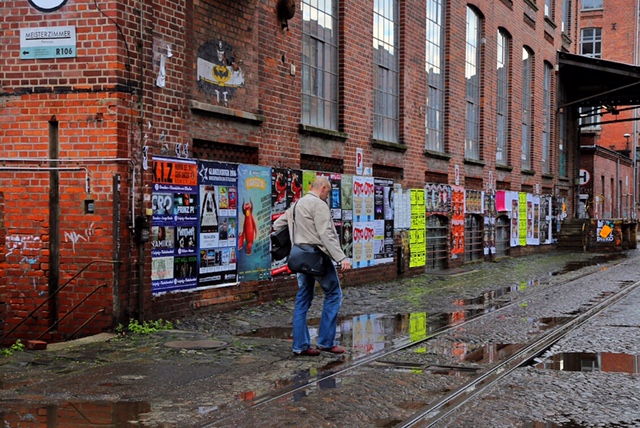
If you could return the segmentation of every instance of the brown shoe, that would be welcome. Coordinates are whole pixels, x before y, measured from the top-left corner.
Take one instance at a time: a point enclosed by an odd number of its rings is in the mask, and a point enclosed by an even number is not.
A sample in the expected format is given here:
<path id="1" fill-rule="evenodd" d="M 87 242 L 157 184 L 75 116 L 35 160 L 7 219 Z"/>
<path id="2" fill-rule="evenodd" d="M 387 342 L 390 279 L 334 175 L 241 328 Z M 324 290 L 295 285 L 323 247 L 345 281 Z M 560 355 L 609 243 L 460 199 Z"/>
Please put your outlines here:
<path id="1" fill-rule="evenodd" d="M 320 350 L 314 348 L 310 348 L 299 352 L 294 352 L 294 355 L 297 356 L 317 356 L 321 354 Z"/>
<path id="2" fill-rule="evenodd" d="M 336 345 L 330 348 L 326 348 L 318 346 L 318 350 L 321 351 L 337 354 L 341 354 L 345 352 L 345 348 Z"/>

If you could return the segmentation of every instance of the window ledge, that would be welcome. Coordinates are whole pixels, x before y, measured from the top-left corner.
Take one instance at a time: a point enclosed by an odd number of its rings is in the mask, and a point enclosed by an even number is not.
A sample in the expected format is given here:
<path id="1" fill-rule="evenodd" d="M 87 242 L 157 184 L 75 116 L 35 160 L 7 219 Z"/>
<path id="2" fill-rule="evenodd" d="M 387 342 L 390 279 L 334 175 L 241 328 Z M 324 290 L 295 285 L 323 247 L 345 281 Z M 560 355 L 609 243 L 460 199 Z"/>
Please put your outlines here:
<path id="1" fill-rule="evenodd" d="M 495 166 L 496 170 L 499 170 L 511 172 L 513 171 L 513 167 L 508 165 L 497 165 Z"/>
<path id="2" fill-rule="evenodd" d="M 557 25 L 550 17 L 546 16 L 544 17 L 545 21 L 553 30 L 557 29 Z"/>
<path id="3" fill-rule="evenodd" d="M 513 0 L 501 0 L 509 9 L 513 10 Z"/>
<path id="4" fill-rule="evenodd" d="M 522 170 L 521 172 L 523 175 L 534 176 L 536 175 L 536 172 L 532 170 Z"/>
<path id="5" fill-rule="evenodd" d="M 524 0 L 524 2 L 536 12 L 539 10 L 536 4 L 535 5 L 535 0 Z"/>
<path id="6" fill-rule="evenodd" d="M 348 139 L 349 135 L 346 133 L 338 131 L 322 128 L 312 126 L 304 124 L 299 124 L 299 131 L 304 134 L 313 135 L 331 139 L 344 141 Z"/>
<path id="7" fill-rule="evenodd" d="M 260 125 L 266 121 L 266 116 L 262 115 L 259 115 L 244 111 L 215 105 L 196 101 L 191 99 L 189 102 L 189 108 L 193 111 L 202 113 L 206 113 L 233 119 L 240 121 L 246 121 L 256 125 Z"/>
<path id="8" fill-rule="evenodd" d="M 483 167 L 487 165 L 486 164 L 484 161 L 474 159 L 464 158 L 464 162 L 465 164 L 481 166 Z"/>
<path id="9" fill-rule="evenodd" d="M 393 151 L 400 152 L 407 152 L 407 146 L 399 143 L 390 142 L 376 139 L 372 139 L 371 143 L 372 147 L 377 148 Z"/>
<path id="10" fill-rule="evenodd" d="M 447 154 L 448 153 L 434 151 L 426 149 L 422 153 L 427 157 L 428 157 L 445 160 L 449 160 L 451 159 L 451 155 Z"/>
<path id="11" fill-rule="evenodd" d="M 555 176 L 552 174 L 548 173 L 544 173 L 540 176 L 544 179 L 548 179 L 552 180 Z"/>

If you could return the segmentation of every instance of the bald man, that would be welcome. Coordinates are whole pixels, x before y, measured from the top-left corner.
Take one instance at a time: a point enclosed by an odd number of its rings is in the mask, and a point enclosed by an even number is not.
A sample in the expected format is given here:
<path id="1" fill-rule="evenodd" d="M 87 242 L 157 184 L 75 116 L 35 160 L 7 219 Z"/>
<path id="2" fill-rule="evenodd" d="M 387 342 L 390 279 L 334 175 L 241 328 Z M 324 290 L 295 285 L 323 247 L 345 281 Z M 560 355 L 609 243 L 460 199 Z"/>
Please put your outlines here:
<path id="1" fill-rule="evenodd" d="M 297 294 L 293 316 L 293 354 L 298 355 L 315 356 L 320 355 L 321 351 L 339 354 L 346 352 L 344 348 L 334 344 L 337 325 L 337 320 L 342 298 L 342 292 L 336 268 L 332 260 L 339 264 L 341 272 L 346 272 L 353 266 L 342 250 L 327 201 L 331 188 L 329 180 L 324 177 L 318 177 L 313 182 L 310 191 L 275 221 L 274 228 L 277 232 L 288 224 L 293 243 L 315 245 L 325 254 L 325 271 L 324 275 L 297 274 L 299 289 Z M 313 300 L 316 280 L 320 284 L 325 296 L 316 348 L 312 348 L 307 323 L 307 314 Z M 295 208 L 295 226 L 293 223 Z"/>

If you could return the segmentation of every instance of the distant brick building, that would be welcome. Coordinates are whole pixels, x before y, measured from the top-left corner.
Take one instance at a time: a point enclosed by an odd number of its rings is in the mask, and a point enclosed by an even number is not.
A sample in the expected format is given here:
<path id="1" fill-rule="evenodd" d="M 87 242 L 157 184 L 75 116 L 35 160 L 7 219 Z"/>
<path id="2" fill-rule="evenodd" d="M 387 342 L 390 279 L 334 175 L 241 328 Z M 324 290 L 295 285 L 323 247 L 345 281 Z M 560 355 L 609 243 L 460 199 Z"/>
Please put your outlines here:
<path id="1" fill-rule="evenodd" d="M 614 173 L 615 169 L 587 169 L 598 182 L 595 187 L 600 188 L 589 201 L 589 205 L 596 207 L 609 207 L 603 211 L 616 218 L 637 218 L 638 185 L 633 159 L 637 156 L 638 134 L 638 114 L 636 105 L 625 105 L 605 104 L 599 107 L 581 109 L 581 145 L 585 146 L 588 153 L 594 153 L 588 148 L 596 145 L 615 151 L 615 155 L 624 166 L 630 163 L 633 170 L 630 180 L 614 179 L 610 182 L 608 176 Z M 621 0 L 581 0 L 579 41 L 576 45 L 576 53 L 595 58 L 599 58 L 637 66 L 639 59 L 638 31 L 640 23 L 638 19 L 638 3 Z M 607 159 L 602 159 L 600 163 L 607 165 Z M 607 181 L 600 183 L 606 175 Z"/>
<path id="2" fill-rule="evenodd" d="M 363 3 L 347 1 L 193 2 L 54 0 L 5 1 L 0 16 L 1 40 L 5 53 L 0 60 L 0 148 L 2 188 L 0 192 L 0 330 L 10 338 L 41 336 L 55 339 L 101 331 L 129 319 L 175 318 L 197 310 L 216 309 L 292 295 L 296 287 L 291 277 L 272 277 L 264 268 L 241 267 L 249 251 L 240 237 L 247 215 L 270 216 L 268 190 L 258 199 L 241 197 L 255 191 L 239 181 L 251 174 L 272 185 L 278 172 L 286 174 L 292 187 L 293 175 L 328 174 L 345 199 L 333 209 L 344 211 L 359 186 L 380 189 L 374 199 L 362 198 L 364 213 L 336 214 L 342 233 L 348 221 L 363 221 L 362 234 L 350 229 L 344 243 L 353 246 L 360 268 L 345 276 L 345 284 L 358 284 L 453 267 L 495 255 L 527 253 L 554 242 L 554 222 L 575 213 L 576 137 L 572 114 L 555 108 L 566 98 L 558 79 L 558 52 L 575 52 L 579 27 L 578 1 L 507 0 L 475 2 L 428 0 Z M 259 221 L 255 252 L 264 252 L 269 226 Z M 222 209 L 222 193 L 231 190 L 238 200 Z M 383 220 L 367 212 L 368 203 L 385 208 Z M 206 171 L 222 171 L 237 182 L 206 176 Z M 236 242 L 228 232 L 238 226 Z M 496 191 L 500 191 L 501 206 L 495 204 Z M 392 227 L 390 250 L 386 233 Z M 367 235 L 385 235 L 381 242 Z M 163 216 L 168 203 L 173 211 Z"/>

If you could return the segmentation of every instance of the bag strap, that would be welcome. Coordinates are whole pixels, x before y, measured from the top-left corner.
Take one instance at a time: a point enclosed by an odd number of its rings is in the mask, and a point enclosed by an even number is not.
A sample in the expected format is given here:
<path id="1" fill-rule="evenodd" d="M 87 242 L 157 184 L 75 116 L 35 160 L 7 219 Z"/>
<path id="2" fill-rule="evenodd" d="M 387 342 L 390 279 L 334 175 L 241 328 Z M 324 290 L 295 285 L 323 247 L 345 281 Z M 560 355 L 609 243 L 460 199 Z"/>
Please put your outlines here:
<path id="1" fill-rule="evenodd" d="M 293 214 L 292 231 L 292 244 L 295 245 L 295 211 L 297 204 L 299 200 L 294 203 L 293 211 L 292 209 Z"/>

